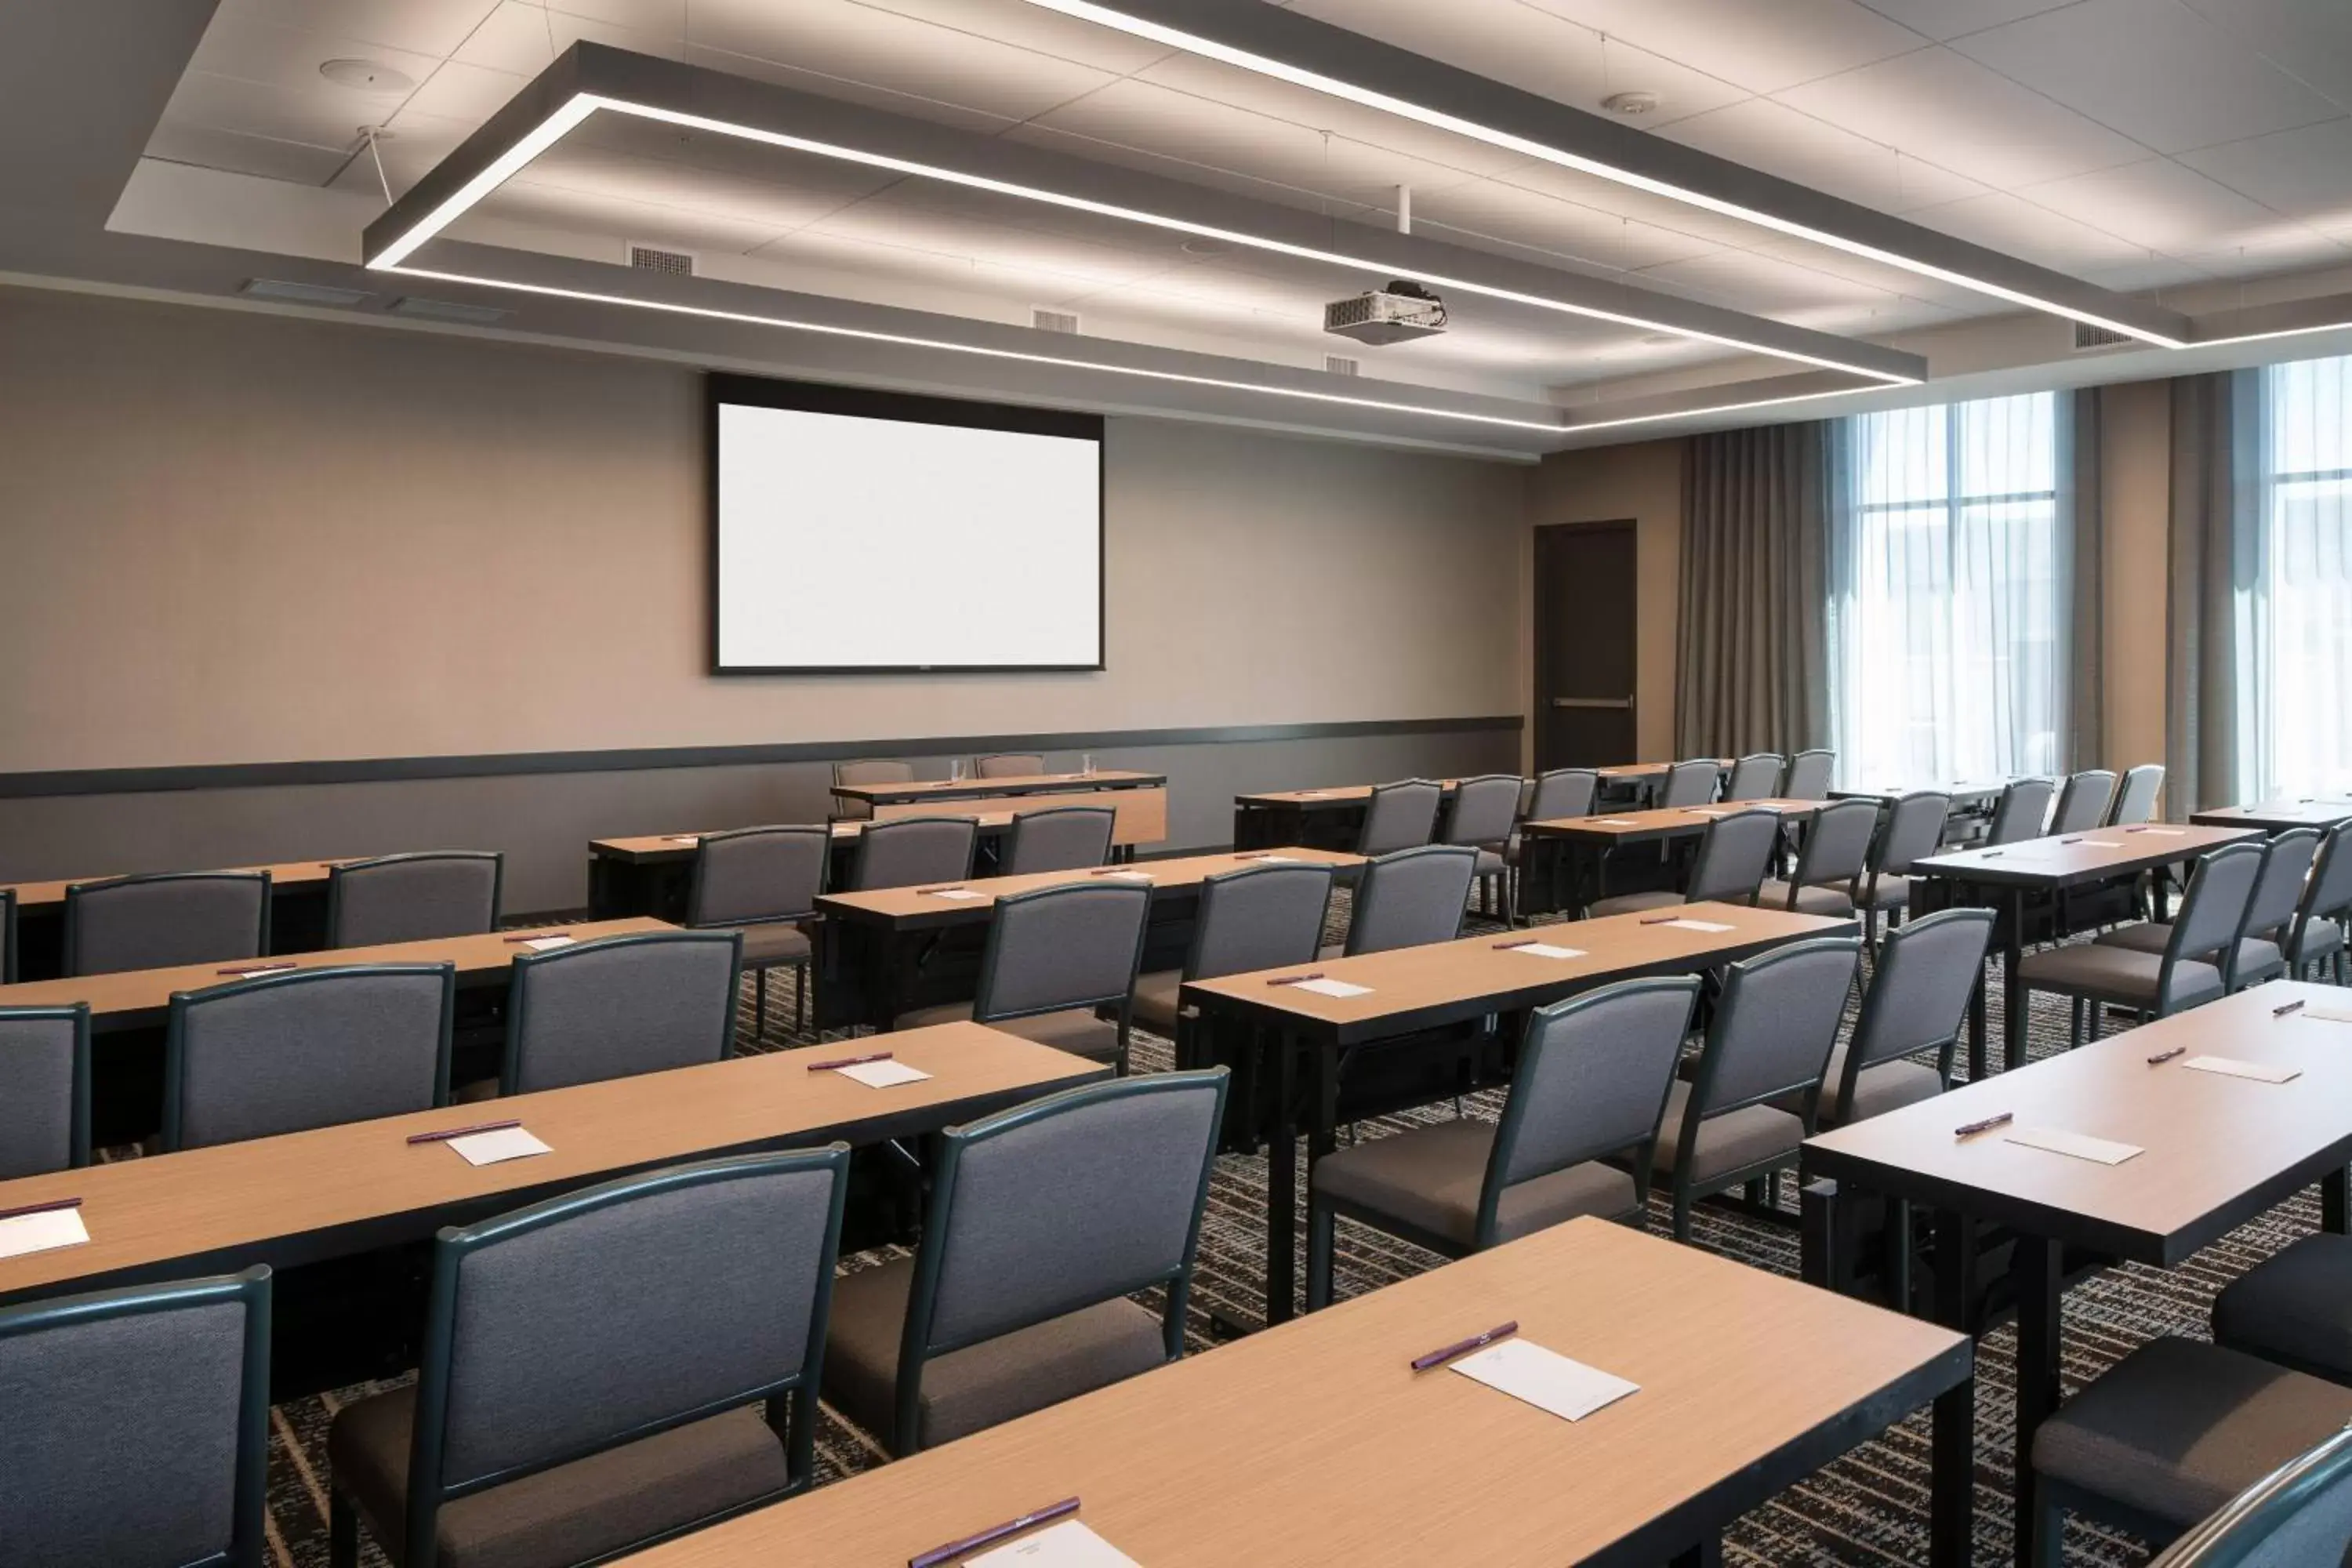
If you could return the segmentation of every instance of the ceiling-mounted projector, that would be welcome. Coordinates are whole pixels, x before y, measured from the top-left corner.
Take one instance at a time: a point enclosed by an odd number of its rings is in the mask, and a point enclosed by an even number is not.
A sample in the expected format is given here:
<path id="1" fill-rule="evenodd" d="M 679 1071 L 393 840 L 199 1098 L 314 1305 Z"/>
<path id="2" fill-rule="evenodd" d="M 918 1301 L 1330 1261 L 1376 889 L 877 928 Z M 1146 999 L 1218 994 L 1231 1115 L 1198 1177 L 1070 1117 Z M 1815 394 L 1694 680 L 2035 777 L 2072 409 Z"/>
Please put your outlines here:
<path id="1" fill-rule="evenodd" d="M 1382 289 L 1326 305 L 1324 330 L 1366 344 L 1379 346 L 1439 334 L 1446 330 L 1447 313 L 1444 301 L 1434 293 L 1411 281 L 1392 280 Z"/>

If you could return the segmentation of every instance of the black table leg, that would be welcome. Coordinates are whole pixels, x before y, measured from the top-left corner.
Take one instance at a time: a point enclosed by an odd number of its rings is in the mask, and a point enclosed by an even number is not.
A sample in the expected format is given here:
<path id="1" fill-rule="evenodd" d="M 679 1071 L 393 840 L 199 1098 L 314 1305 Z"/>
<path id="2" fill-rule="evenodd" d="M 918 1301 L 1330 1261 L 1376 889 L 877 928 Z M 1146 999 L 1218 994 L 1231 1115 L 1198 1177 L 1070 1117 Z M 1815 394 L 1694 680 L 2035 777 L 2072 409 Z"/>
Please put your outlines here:
<path id="1" fill-rule="evenodd" d="M 1936 1399 L 1932 1412 L 1931 1561 L 1934 1568 L 1959 1568 L 1972 1561 L 1974 1397 L 1972 1378 Z M 1965 1215 L 1939 1209 L 1934 1216 L 1934 1315 L 1944 1326 L 1971 1333 L 1975 1287 L 1976 1224 Z"/>
<path id="2" fill-rule="evenodd" d="M 2017 1298 L 2017 1399 L 2015 1455 L 2016 1499 L 2016 1561 L 2022 1565 L 2040 1562 L 2036 1534 L 2039 1498 L 2031 1462 L 2033 1438 L 2040 1424 L 2057 1410 L 2061 1397 L 2061 1322 L 2063 1276 L 2060 1243 L 2043 1238 L 2021 1236 L 2016 1244 L 2012 1271 Z"/>
<path id="3" fill-rule="evenodd" d="M 2003 951 L 2005 1013 L 2004 1023 L 2004 1070 L 2014 1070 L 2023 1065 L 2027 1050 L 2027 991 L 2020 973 L 2025 898 L 2022 889 L 2011 892 L 2008 913 L 2010 927 Z"/>
<path id="4" fill-rule="evenodd" d="M 1838 1249 L 1841 1190 L 1836 1180 L 1822 1178 L 1807 1179 L 1800 1166 L 1801 1242 L 1801 1279 L 1804 1283 L 1832 1289 L 1841 1289 L 1840 1272 L 1843 1260 Z"/>
<path id="5" fill-rule="evenodd" d="M 1273 1042 L 1276 1056 L 1275 1115 L 1267 1146 L 1268 1184 L 1265 1321 L 1268 1325 L 1288 1321 L 1295 1313 L 1297 1252 L 1296 1217 L 1297 1099 L 1297 1042 L 1286 1032 L 1277 1032 Z"/>
<path id="6" fill-rule="evenodd" d="M 2337 1167 L 2323 1178 L 2320 1186 L 2323 1230 L 2330 1234 L 2344 1235 L 2352 1227 L 2352 1181 L 2348 1181 L 2347 1169 Z"/>
<path id="7" fill-rule="evenodd" d="M 1970 996 L 1969 1011 L 1969 1075 L 1970 1082 L 1980 1081 L 1987 1076 L 1988 1012 L 1987 997 L 1988 977 L 1981 965 Z"/>
<path id="8" fill-rule="evenodd" d="M 1909 1315 L 1913 1310 L 1911 1273 L 1913 1244 L 1912 1209 L 1908 1200 L 1890 1198 L 1885 1201 L 1885 1258 L 1882 1265 L 1888 1304 L 1893 1310 Z"/>

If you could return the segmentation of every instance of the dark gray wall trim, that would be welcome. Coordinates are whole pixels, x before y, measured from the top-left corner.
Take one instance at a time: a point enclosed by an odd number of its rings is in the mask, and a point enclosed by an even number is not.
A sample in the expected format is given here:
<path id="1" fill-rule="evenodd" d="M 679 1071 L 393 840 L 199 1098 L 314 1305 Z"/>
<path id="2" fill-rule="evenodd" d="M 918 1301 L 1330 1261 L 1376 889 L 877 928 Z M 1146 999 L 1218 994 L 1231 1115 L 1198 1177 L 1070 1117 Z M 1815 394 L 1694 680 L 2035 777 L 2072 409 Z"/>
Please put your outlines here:
<path id="1" fill-rule="evenodd" d="M 1007 751 L 1103 751 L 1146 746 L 1250 743 L 1413 734 L 1517 731 L 1525 722 L 1518 714 L 1453 718 L 774 743 L 771 744 L 217 764 L 0 773 L 0 798 L 13 799 L 312 784 L 334 784 L 827 762 L 874 756 L 932 757 Z"/>

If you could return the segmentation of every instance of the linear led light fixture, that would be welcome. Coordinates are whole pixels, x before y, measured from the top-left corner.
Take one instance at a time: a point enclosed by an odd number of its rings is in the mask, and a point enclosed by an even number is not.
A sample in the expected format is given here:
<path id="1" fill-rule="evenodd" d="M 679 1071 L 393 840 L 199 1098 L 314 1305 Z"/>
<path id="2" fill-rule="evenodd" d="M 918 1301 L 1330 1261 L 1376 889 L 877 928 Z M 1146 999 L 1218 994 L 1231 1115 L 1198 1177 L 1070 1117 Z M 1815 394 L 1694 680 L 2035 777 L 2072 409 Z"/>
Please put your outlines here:
<path id="1" fill-rule="evenodd" d="M 2074 278 L 1571 108 L 1261 0 L 1028 0 L 1029 4 L 1455 134 L 2021 305 L 2111 330 L 2158 346 L 2179 349 L 2190 342 L 2189 322 L 2180 312 L 2111 292 Z"/>
<path id="2" fill-rule="evenodd" d="M 1348 269 L 1397 273 L 1454 291 L 1706 342 L 1900 386 L 1925 380 L 1925 363 L 1917 356 L 1609 281 L 1309 215 L 813 96 L 709 69 L 583 43 L 575 47 L 367 231 L 368 266 L 392 271 L 522 168 L 599 110 L 943 183 Z"/>

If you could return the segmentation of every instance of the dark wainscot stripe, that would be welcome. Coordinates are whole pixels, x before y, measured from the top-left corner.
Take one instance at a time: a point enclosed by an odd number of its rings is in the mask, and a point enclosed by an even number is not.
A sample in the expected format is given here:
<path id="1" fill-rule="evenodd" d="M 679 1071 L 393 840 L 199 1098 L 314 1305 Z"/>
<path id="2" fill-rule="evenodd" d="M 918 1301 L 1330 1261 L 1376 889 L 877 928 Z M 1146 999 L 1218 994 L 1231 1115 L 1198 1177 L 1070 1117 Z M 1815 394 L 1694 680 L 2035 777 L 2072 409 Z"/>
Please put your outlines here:
<path id="1" fill-rule="evenodd" d="M 795 742 L 746 745 L 215 764 L 0 773 L 0 798 L 30 798 L 221 789 L 818 763 L 877 756 L 929 757 L 1019 750 L 1100 751 L 1152 747 L 1293 742 L 1380 736 L 1520 731 L 1524 720 L 1516 715 L 1456 718 Z"/>

